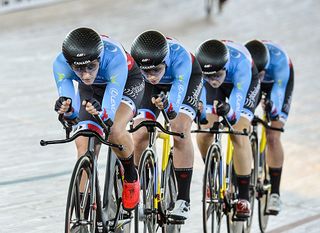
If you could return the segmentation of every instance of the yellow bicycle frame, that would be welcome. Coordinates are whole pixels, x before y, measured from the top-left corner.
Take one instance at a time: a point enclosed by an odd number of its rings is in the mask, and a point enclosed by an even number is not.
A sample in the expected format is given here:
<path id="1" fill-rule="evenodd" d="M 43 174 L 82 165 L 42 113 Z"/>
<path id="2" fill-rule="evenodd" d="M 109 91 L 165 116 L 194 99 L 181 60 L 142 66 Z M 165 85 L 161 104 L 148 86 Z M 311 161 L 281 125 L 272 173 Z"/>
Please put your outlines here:
<path id="1" fill-rule="evenodd" d="M 228 135 L 227 141 L 226 160 L 225 166 L 226 165 L 230 166 L 233 156 L 233 147 L 230 135 Z M 261 135 L 260 148 L 260 154 L 265 151 L 266 145 L 267 144 L 266 131 L 265 127 L 262 127 Z M 227 184 L 226 178 L 226 174 L 222 173 L 223 175 L 223 184 L 221 189 L 220 190 L 220 198 L 223 198 L 225 192 L 227 188 L 226 186 Z M 266 120 L 266 116 L 264 114 L 263 118 L 264 122 Z M 231 179 L 231 177 L 228 178 Z M 224 167 L 223 168 L 224 170 Z"/>
<path id="2" fill-rule="evenodd" d="M 159 138 L 163 140 L 162 147 L 162 162 L 161 171 L 164 172 L 168 164 L 170 151 L 171 146 L 170 143 L 170 135 L 167 134 L 162 132 L 159 132 L 157 136 L 157 138 Z M 158 175 L 158 181 L 157 194 L 155 199 L 154 200 L 154 204 L 155 208 L 158 208 L 158 205 L 159 201 L 164 197 L 161 197 L 161 190 L 160 177 L 162 177 Z"/>
<path id="3" fill-rule="evenodd" d="M 260 148 L 260 154 L 262 154 L 265 150 L 267 142 L 266 134 L 266 130 L 265 127 L 262 127 L 261 135 Z M 264 121 L 266 121 L 266 115 L 264 115 L 263 118 Z"/>
<path id="4" fill-rule="evenodd" d="M 231 135 L 228 135 L 227 142 L 226 159 L 226 165 L 230 166 L 232 160 L 233 154 L 233 147 L 232 142 L 230 136 Z M 225 172 L 222 172 L 223 176 L 223 184 L 221 189 L 220 190 L 220 198 L 222 199 L 227 188 L 226 185 L 227 185 L 226 174 L 223 173 Z M 222 165 L 224 166 L 224 164 Z M 224 167 L 223 168 L 224 171 Z M 229 178 L 230 180 L 230 177 Z"/>

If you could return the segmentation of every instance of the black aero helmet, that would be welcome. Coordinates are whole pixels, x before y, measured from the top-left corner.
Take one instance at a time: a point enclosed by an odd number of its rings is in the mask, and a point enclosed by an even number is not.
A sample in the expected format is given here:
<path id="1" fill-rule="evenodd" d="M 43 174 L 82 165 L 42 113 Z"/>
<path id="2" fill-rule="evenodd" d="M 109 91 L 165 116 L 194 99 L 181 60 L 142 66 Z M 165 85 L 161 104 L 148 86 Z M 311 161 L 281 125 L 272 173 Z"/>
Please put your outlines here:
<path id="1" fill-rule="evenodd" d="M 104 46 L 102 41 L 98 33 L 93 30 L 89 28 L 77 28 L 69 33 L 66 37 L 62 45 L 62 52 L 64 56 L 69 64 L 79 65 L 83 65 L 87 64 L 96 59 L 99 58 Z"/>
<path id="2" fill-rule="evenodd" d="M 218 40 L 208 40 L 204 42 L 197 48 L 195 55 L 201 66 L 203 74 L 209 74 L 220 70 L 224 68 L 229 59 L 229 54 L 228 49 L 224 43 Z"/>
<path id="3" fill-rule="evenodd" d="M 261 41 L 257 40 L 253 40 L 246 43 L 245 46 L 249 51 L 256 66 L 259 72 L 265 69 L 265 68 L 269 61 L 269 53 L 267 48 Z"/>
<path id="4" fill-rule="evenodd" d="M 168 52 L 168 44 L 166 39 L 164 35 L 157 31 L 146 31 L 137 36 L 133 42 L 131 48 L 131 54 L 134 59 L 141 69 L 151 69 L 163 62 Z"/>

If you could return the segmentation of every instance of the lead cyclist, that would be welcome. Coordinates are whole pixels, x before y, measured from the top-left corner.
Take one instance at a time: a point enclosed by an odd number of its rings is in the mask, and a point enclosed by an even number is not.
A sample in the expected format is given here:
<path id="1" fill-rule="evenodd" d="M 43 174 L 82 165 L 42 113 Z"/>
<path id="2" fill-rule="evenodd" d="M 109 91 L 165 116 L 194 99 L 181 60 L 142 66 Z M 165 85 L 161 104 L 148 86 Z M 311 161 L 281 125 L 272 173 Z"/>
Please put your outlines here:
<path id="1" fill-rule="evenodd" d="M 112 126 L 109 140 L 114 143 L 124 145 L 125 150 L 121 151 L 116 148 L 114 151 L 120 160 L 124 168 L 124 181 L 122 197 L 123 207 L 127 210 L 131 210 L 135 208 L 139 201 L 139 191 L 140 187 L 139 180 L 133 161 L 133 142 L 129 134 L 126 130 L 127 123 L 133 118 L 136 113 L 136 106 L 138 106 L 142 97 L 144 86 L 144 82 L 141 76 L 141 72 L 130 55 L 125 52 L 120 43 L 117 42 L 106 36 L 101 36 L 91 28 L 77 28 L 69 33 L 64 40 L 62 46 L 62 53 L 59 53 L 53 64 L 53 71 L 59 96 L 55 105 L 55 111 L 60 114 L 64 114 L 64 118 L 69 121 L 77 119 L 81 121 L 87 120 L 96 121 L 92 115 L 100 115 L 102 119 L 107 125 Z M 78 157 L 82 155 L 86 152 L 88 142 L 88 138 L 84 137 L 80 137 L 76 139 L 76 145 Z M 100 146 L 97 146 L 96 153 L 98 154 Z M 78 89 L 75 88 L 75 83 L 77 83 Z"/>

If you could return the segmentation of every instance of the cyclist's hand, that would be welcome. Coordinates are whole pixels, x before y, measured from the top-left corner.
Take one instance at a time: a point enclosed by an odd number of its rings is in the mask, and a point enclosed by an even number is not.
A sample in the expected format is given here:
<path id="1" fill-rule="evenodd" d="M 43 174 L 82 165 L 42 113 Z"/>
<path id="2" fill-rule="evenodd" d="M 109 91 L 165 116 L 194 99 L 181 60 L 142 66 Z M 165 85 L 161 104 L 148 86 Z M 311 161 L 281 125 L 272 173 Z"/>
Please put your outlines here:
<path id="1" fill-rule="evenodd" d="M 173 120 L 177 115 L 177 112 L 173 110 L 172 105 L 169 106 L 169 103 L 167 95 L 163 92 L 161 92 L 161 93 L 151 99 L 152 103 L 155 104 L 156 107 L 161 110 L 165 109 L 166 112 L 168 116 L 169 120 Z"/>
<path id="2" fill-rule="evenodd" d="M 197 116 L 199 111 L 200 115 L 203 111 L 203 102 L 202 101 L 198 101 L 198 104 L 197 109 L 198 109 L 197 114 Z"/>
<path id="3" fill-rule="evenodd" d="M 72 101 L 71 98 L 66 97 L 62 96 L 57 99 L 55 104 L 55 108 L 54 108 L 57 113 L 61 114 L 65 113 L 69 113 L 73 111 L 72 105 Z"/>
<path id="4" fill-rule="evenodd" d="M 169 120 L 172 120 L 177 116 L 177 112 L 173 110 L 169 111 L 167 111 L 167 113 Z"/>
<path id="5" fill-rule="evenodd" d="M 279 120 L 279 114 L 278 116 L 276 107 L 271 100 L 267 99 L 266 99 L 263 104 L 263 106 L 267 116 L 267 121 L 274 120 Z"/>
<path id="6" fill-rule="evenodd" d="M 168 99 L 166 95 L 162 93 L 155 97 L 154 98 L 153 96 L 151 100 L 152 102 L 158 109 L 163 110 L 161 109 L 166 109 L 168 106 Z"/>
<path id="7" fill-rule="evenodd" d="M 90 98 L 92 99 L 84 100 L 83 99 L 82 105 L 85 106 L 86 111 L 91 114 L 94 115 L 99 115 L 101 111 L 101 106 L 99 101 L 94 98 Z"/>
<path id="8" fill-rule="evenodd" d="M 230 105 L 227 103 L 223 101 L 218 101 L 218 103 L 216 105 L 216 112 L 218 116 L 225 116 L 229 113 L 230 109 Z"/>
<path id="9" fill-rule="evenodd" d="M 265 101 L 263 103 L 264 110 L 268 113 L 271 113 L 273 106 L 273 101 L 269 100 L 270 99 L 265 99 Z"/>
<path id="10" fill-rule="evenodd" d="M 80 118 L 74 117 L 76 118 L 71 118 L 71 119 L 65 116 L 64 119 L 69 125 L 74 125 L 78 124 L 80 120 L 78 119 Z"/>
<path id="11" fill-rule="evenodd" d="M 203 124 L 204 124 L 204 125 L 208 123 L 208 120 L 206 119 L 206 115 L 203 108 L 203 103 L 204 102 L 200 101 L 198 103 L 197 111 L 195 119 L 194 120 L 196 124 L 199 119 L 200 122 L 198 123 Z"/>

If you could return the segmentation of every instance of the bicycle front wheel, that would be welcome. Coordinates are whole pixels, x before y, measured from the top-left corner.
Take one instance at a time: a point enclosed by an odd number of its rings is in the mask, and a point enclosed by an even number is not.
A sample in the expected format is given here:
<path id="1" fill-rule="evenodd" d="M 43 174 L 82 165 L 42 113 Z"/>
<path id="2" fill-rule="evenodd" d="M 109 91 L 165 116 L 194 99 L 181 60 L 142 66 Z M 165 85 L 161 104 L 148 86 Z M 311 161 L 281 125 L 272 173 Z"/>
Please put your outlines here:
<path id="1" fill-rule="evenodd" d="M 155 172 L 154 155 L 152 150 L 146 150 L 143 154 L 140 161 L 139 168 L 139 173 L 141 189 L 140 192 L 140 202 L 138 206 L 135 210 L 135 233 L 143 232 L 144 233 L 149 232 L 147 233 L 152 233 L 156 232 L 157 228 L 157 212 L 155 208 L 155 199 L 156 191 L 155 180 L 157 179 L 155 176 Z"/>
<path id="2" fill-rule="evenodd" d="M 220 171 L 220 151 L 217 145 L 211 145 L 206 156 L 205 168 L 203 180 L 202 197 L 202 207 L 203 225 L 203 229 L 204 233 L 219 233 L 221 229 L 221 222 L 223 215 L 223 200 L 220 195 L 220 187 L 219 183 L 220 179 L 222 179 Z"/>
<path id="3" fill-rule="evenodd" d="M 90 199 L 90 191 L 94 184 L 92 184 L 92 174 L 90 166 L 90 159 L 86 156 L 81 156 L 78 160 L 74 168 L 70 182 L 68 194 L 66 207 L 65 226 L 65 233 L 73 233 L 80 232 L 91 233 L 95 233 L 96 225 L 96 209 L 92 207 Z M 80 182 L 82 178 L 87 178 L 85 184 L 80 187 Z"/>
<path id="4" fill-rule="evenodd" d="M 266 162 L 265 159 L 265 151 L 259 155 L 261 160 L 259 167 L 258 184 L 257 183 L 258 188 L 257 193 L 258 191 L 258 207 L 259 227 L 261 231 L 261 232 L 265 232 L 268 224 L 269 216 L 267 212 L 267 205 L 270 194 L 271 185 L 269 179 Z"/>
<path id="5" fill-rule="evenodd" d="M 256 195 L 256 190 L 258 175 L 258 169 L 259 163 L 258 159 L 259 159 L 258 145 L 258 141 L 257 137 L 255 133 L 250 134 L 250 141 L 252 152 L 252 159 L 251 172 L 251 176 L 249 190 L 249 200 L 251 207 L 251 214 L 249 218 L 246 221 L 244 225 L 244 231 L 245 233 L 249 233 L 251 230 L 252 223 L 254 210 Z"/>
<path id="6" fill-rule="evenodd" d="M 174 222 L 170 222 L 168 218 L 169 211 L 171 211 L 174 207 L 174 205 L 177 199 L 177 192 L 178 194 L 177 184 L 173 163 L 172 152 L 170 152 L 169 159 L 165 170 L 163 174 L 162 184 L 164 189 L 163 198 L 161 202 L 161 209 L 164 214 L 166 218 L 166 224 L 164 224 L 162 232 L 169 233 L 179 233 L 181 230 L 181 225 Z"/>

